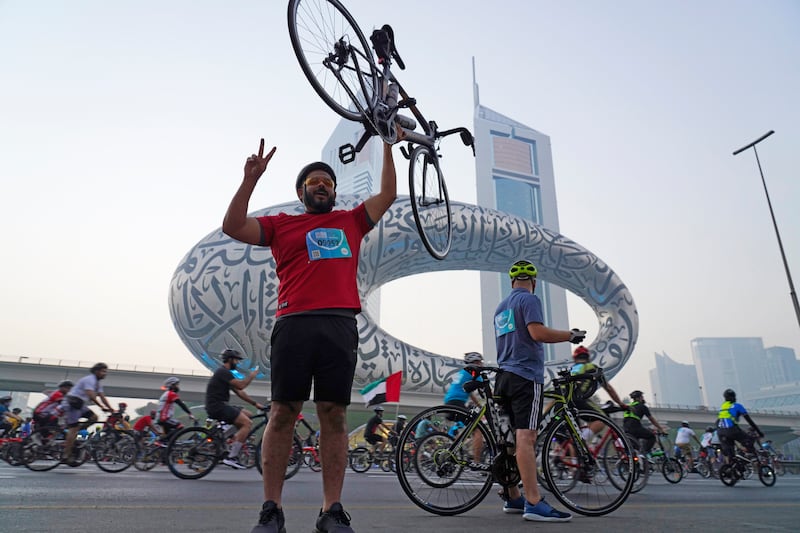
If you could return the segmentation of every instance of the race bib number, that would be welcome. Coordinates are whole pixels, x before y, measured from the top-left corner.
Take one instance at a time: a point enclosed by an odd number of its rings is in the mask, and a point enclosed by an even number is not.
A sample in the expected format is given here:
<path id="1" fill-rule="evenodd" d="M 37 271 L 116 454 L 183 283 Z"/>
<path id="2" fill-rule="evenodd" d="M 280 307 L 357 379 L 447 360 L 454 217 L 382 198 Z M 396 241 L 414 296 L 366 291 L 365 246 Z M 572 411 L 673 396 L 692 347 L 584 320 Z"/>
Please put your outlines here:
<path id="1" fill-rule="evenodd" d="M 307 233 L 306 240 L 309 260 L 314 261 L 324 259 L 349 258 L 352 254 L 344 231 L 340 229 L 322 228 L 317 228 Z"/>
<path id="2" fill-rule="evenodd" d="M 500 337 L 516 330 L 514 315 L 512 308 L 501 312 L 495 316 L 494 322 L 496 337 Z"/>

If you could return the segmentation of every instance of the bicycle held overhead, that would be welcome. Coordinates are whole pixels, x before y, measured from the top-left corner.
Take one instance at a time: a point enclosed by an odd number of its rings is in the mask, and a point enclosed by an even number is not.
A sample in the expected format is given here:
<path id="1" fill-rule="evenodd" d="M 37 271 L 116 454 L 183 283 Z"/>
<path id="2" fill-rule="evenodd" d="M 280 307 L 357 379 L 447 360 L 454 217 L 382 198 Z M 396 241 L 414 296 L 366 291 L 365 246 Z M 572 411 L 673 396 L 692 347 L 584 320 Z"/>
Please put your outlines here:
<path id="1" fill-rule="evenodd" d="M 365 132 L 355 145 L 345 144 L 339 148 L 339 159 L 344 164 L 351 163 L 373 135 L 380 136 L 386 143 L 393 144 L 398 141 L 398 129 L 407 145 L 400 150 L 409 161 L 409 192 L 415 221 L 422 242 L 432 257 L 441 260 L 447 256 L 452 242 L 452 217 L 448 192 L 440 166 L 439 141 L 445 137 L 458 133 L 463 143 L 474 151 L 474 138 L 468 129 L 463 127 L 440 131 L 435 121 L 426 119 L 414 98 L 409 95 L 392 70 L 393 63 L 403 70 L 405 65 L 397 49 L 394 31 L 388 24 L 372 32 L 370 45 L 352 16 L 338 0 L 317 1 L 289 0 L 288 19 L 291 42 L 301 68 L 314 89 L 324 102 L 343 118 L 362 123 Z M 398 114 L 401 109 L 410 111 L 414 118 Z"/>

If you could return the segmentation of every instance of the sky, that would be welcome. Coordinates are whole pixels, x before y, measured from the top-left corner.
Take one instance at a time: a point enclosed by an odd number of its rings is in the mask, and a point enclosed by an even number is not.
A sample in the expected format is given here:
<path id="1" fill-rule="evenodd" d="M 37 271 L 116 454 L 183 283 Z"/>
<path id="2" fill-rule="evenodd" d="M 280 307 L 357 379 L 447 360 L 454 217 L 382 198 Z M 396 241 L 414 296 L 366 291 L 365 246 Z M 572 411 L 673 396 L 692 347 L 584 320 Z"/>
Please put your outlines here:
<path id="1" fill-rule="evenodd" d="M 800 284 L 800 102 L 800 3 L 792 1 L 547 2 L 524 0 L 502 2 L 409 0 L 402 3 L 350 0 L 345 3 L 365 32 L 390 22 L 407 68 L 400 77 L 409 92 L 441 127 L 473 126 L 473 57 L 481 104 L 551 136 L 561 233 L 595 253 L 628 285 L 638 308 L 640 329 L 636 350 L 613 382 L 620 391 L 647 389 L 655 351 L 690 364 L 690 341 L 697 337 L 762 337 L 766 346 L 788 346 L 800 353 L 800 330 L 754 155 L 732 151 L 775 129 L 758 150 L 789 267 Z M 295 199 L 292 184 L 299 167 L 317 158 L 338 120 L 307 83 L 291 49 L 284 1 L 77 2 L 0 0 L 0 222 L 4 231 L 0 275 L 0 354 L 190 369 L 202 368 L 174 333 L 167 304 L 169 281 L 181 258 L 194 244 L 219 226 L 247 158 L 263 137 L 278 150 L 252 198 L 251 211 Z M 436 353 L 455 356 L 480 348 L 480 303 L 477 272 L 445 272 L 401 279 L 382 287 L 382 326 L 395 337 Z M 443 168 L 452 200 L 475 203 L 475 173 L 471 153 L 455 142 L 444 145 Z M 569 296 L 570 325 L 597 334 L 597 319 L 585 303 Z M 403 160 L 397 155 L 400 194 L 407 193 Z"/>

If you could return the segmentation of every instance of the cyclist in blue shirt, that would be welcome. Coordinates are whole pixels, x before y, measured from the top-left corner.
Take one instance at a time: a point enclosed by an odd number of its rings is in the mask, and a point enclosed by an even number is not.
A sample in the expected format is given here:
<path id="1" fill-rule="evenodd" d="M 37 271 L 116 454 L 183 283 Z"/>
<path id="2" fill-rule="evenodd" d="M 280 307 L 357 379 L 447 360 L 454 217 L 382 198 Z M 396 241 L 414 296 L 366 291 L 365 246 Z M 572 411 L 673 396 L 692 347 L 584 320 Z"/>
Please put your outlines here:
<path id="1" fill-rule="evenodd" d="M 754 439 L 742 430 L 738 423 L 741 416 L 743 416 L 760 437 L 765 436 L 750 417 L 745 408 L 740 404 L 736 402 L 736 393 L 731 389 L 726 389 L 723 394 L 725 400 L 721 406 L 717 421 L 717 431 L 721 444 L 726 463 L 732 458 L 735 452 L 735 442 L 739 442 L 746 448 L 749 453 L 755 455 L 754 443 Z"/>
<path id="2" fill-rule="evenodd" d="M 472 374 L 465 369 L 461 369 L 455 376 L 445 395 L 444 399 L 445 405 L 452 405 L 462 407 L 468 407 L 471 401 L 476 405 L 480 402 L 480 397 L 477 392 L 467 393 L 464 388 L 465 384 L 473 380 Z M 480 432 L 474 432 L 472 437 L 473 441 L 471 446 L 474 460 L 478 460 L 483 446 L 483 440 Z M 483 358 L 481 354 L 476 352 L 467 352 L 464 357 L 464 364 L 479 367 L 483 365 Z M 449 417 L 450 421 L 456 423 L 448 430 L 448 434 L 454 435 L 465 423 L 464 417 Z M 478 377 L 479 380 L 483 379 Z"/>

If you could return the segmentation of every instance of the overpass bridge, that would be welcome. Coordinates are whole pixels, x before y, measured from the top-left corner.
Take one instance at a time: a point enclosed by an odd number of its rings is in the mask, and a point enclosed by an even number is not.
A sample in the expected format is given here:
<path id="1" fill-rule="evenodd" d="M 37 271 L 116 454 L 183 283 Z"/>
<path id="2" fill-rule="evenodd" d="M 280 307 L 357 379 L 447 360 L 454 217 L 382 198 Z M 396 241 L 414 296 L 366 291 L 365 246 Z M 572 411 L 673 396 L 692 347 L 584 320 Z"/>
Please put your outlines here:
<path id="1" fill-rule="evenodd" d="M 206 385 L 211 373 L 207 368 L 191 370 L 136 364 L 109 364 L 110 371 L 103 385 L 107 396 L 155 401 L 162 393 L 160 388 L 165 378 L 173 375 L 181 378 L 181 398 L 188 403 L 204 403 Z M 57 383 L 65 379 L 76 381 L 87 374 L 94 363 L 61 359 L 0 355 L 0 390 L 27 392 L 41 392 L 54 389 Z M 751 410 L 751 414 L 760 427 L 776 445 L 780 446 L 800 436 L 800 413 L 760 410 Z M 659 405 L 648 404 L 656 419 L 674 428 L 678 427 L 683 419 L 689 421 L 696 430 L 701 430 L 716 420 L 717 410 L 701 406 Z M 401 395 L 403 412 L 410 415 L 429 407 L 442 403 L 442 394 L 413 392 L 404 390 Z M 268 380 L 256 380 L 247 389 L 248 394 L 255 399 L 262 401 L 269 397 L 270 386 Z M 350 413 L 366 413 L 361 396 L 357 388 L 352 390 Z"/>

